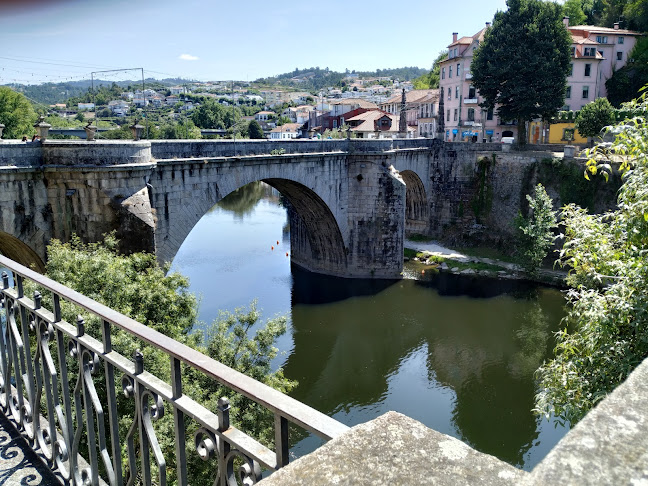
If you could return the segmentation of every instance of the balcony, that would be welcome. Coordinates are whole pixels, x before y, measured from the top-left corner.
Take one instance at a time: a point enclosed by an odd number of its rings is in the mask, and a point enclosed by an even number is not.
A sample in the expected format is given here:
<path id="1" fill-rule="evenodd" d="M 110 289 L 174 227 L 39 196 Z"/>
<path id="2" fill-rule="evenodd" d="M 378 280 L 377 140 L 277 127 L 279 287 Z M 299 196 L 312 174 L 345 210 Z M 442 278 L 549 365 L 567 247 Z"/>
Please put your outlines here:
<path id="1" fill-rule="evenodd" d="M 478 104 L 478 99 L 476 98 L 467 98 L 463 100 L 463 101 L 465 105 L 472 104 Z"/>

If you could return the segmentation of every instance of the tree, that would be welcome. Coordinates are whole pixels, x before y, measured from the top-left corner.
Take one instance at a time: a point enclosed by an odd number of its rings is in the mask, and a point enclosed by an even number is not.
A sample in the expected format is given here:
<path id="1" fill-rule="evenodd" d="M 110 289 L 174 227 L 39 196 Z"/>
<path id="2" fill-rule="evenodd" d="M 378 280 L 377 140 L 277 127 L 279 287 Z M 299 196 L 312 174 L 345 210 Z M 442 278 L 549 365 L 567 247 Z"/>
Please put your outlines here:
<path id="1" fill-rule="evenodd" d="M 583 107 L 577 114 L 575 122 L 575 128 L 579 131 L 582 136 L 589 137 L 597 137 L 603 128 L 616 122 L 614 108 L 606 98 L 598 98 Z"/>
<path id="2" fill-rule="evenodd" d="M 471 66 L 473 83 L 484 99 L 483 108 L 496 109 L 502 120 L 518 120 L 518 144 L 526 144 L 526 122 L 536 118 L 546 119 L 554 116 L 563 105 L 566 91 L 566 79 L 569 72 L 571 59 L 570 54 L 571 37 L 562 21 L 562 10 L 559 4 L 537 0 L 507 0 L 508 10 L 496 14 L 491 28 L 486 31 L 483 42 L 475 52 Z"/>
<path id="3" fill-rule="evenodd" d="M 600 144 L 589 151 L 588 174 L 610 174 L 610 158 L 620 163 L 618 169 L 624 174 L 623 183 L 618 193 L 618 209 L 603 214 L 591 215 L 576 205 L 569 205 L 562 210 L 565 239 L 559 262 L 570 269 L 567 282 L 571 288 L 567 294 L 568 310 L 563 329 L 558 335 L 554 358 L 538 370 L 539 392 L 536 398 L 536 412 L 554 416 L 574 424 L 627 377 L 648 355 L 648 266 L 645 261 L 648 248 L 648 154 L 645 149 L 648 139 L 648 120 L 643 117 L 615 125 L 616 139 L 610 144 Z M 638 108 L 648 109 L 648 101 L 644 95 L 634 105 Z"/>
<path id="4" fill-rule="evenodd" d="M 264 139 L 266 138 L 260 125 L 257 120 L 251 120 L 248 126 L 248 134 L 250 139 Z"/>
<path id="5" fill-rule="evenodd" d="M 586 23 L 587 17 L 583 10 L 582 0 L 566 0 L 563 6 L 563 16 L 569 17 L 569 25 L 582 25 Z"/>
<path id="6" fill-rule="evenodd" d="M 641 88 L 648 83 L 648 38 L 643 37 L 638 39 L 636 44 L 630 52 L 628 58 L 633 60 L 620 69 L 614 72 L 612 76 L 607 80 L 605 85 L 608 93 L 608 98 L 612 105 L 616 107 L 637 97 Z"/>
<path id="7" fill-rule="evenodd" d="M 429 73 L 423 75 L 413 80 L 413 82 L 415 89 L 435 89 L 439 88 L 440 72 L 440 67 L 439 63 L 444 60 L 448 57 L 448 51 L 443 49 L 439 54 L 433 63 L 432 68 Z"/>
<path id="8" fill-rule="evenodd" d="M 26 97 L 8 87 L 0 86 L 0 123 L 5 125 L 3 133 L 3 137 L 7 139 L 16 138 L 20 138 L 26 135 L 30 135 L 34 132 L 33 125 L 36 120 L 36 114 L 32 105 Z"/>
<path id="9" fill-rule="evenodd" d="M 117 254 L 117 239 L 108 234 L 103 242 L 84 245 L 76 235 L 66 245 L 54 239 L 48 248 L 47 276 L 178 341 L 195 348 L 226 365 L 283 392 L 289 392 L 297 383 L 285 378 L 281 369 L 273 371 L 270 365 L 277 352 L 273 342 L 286 331 L 286 318 L 276 318 L 269 321 L 251 336 L 249 330 L 261 319 L 254 302 L 248 310 L 238 309 L 231 313 L 222 313 L 209 327 L 197 322 L 197 298 L 188 291 L 189 282 L 186 277 L 159 266 L 154 255 L 141 253 L 125 256 Z M 218 398 L 226 396 L 230 399 L 232 424 L 238 427 L 267 445 L 272 444 L 274 436 L 274 414 L 252 401 L 224 387 L 201 373 L 188 369 L 183 372 L 183 392 L 215 413 Z M 164 380 L 170 380 L 170 369 L 168 356 L 156 351 L 154 347 L 135 339 L 127 332 L 115 328 L 112 334 L 114 350 L 129 358 L 138 348 L 144 356 L 145 369 Z M 157 436 L 169 468 L 169 484 L 175 484 L 175 448 L 173 428 L 173 414 L 166 414 L 156 425 Z M 192 484 L 207 484 L 212 482 L 207 480 L 213 472 L 209 463 L 202 462 L 197 454 L 190 454 L 187 459 Z M 129 426 L 133 421 L 133 403 L 121 395 L 121 386 L 118 385 L 118 410 L 122 443 Z M 101 338 L 101 321 L 93 316 L 86 316 L 85 328 L 86 334 Z M 74 323 L 78 314 L 86 312 L 63 300 L 62 305 L 63 318 Z M 100 368 L 94 380 L 101 397 L 105 393 L 105 379 Z M 188 437 L 192 437 L 199 424 L 188 421 Z M 70 369 L 74 369 L 75 363 L 70 357 Z M 194 332 L 194 328 L 206 330 Z"/>
<path id="10" fill-rule="evenodd" d="M 83 123 L 85 121 L 85 117 L 83 113 L 81 112 L 79 112 L 75 117 L 76 120 Z"/>
<path id="11" fill-rule="evenodd" d="M 630 29 L 642 32 L 648 32 L 648 3 L 644 0 L 630 0 L 624 8 L 623 13 L 624 17 L 626 18 L 628 23 L 627 27 Z"/>
<path id="12" fill-rule="evenodd" d="M 526 218 L 519 214 L 515 221 L 515 225 L 518 231 L 518 243 L 517 247 L 519 260 L 523 268 L 529 273 L 533 275 L 539 270 L 552 245 L 555 238 L 553 230 L 556 226 L 556 215 L 552 208 L 552 201 L 542 184 L 537 184 L 533 197 L 527 194 L 526 198 L 529 204 L 529 216 Z"/>

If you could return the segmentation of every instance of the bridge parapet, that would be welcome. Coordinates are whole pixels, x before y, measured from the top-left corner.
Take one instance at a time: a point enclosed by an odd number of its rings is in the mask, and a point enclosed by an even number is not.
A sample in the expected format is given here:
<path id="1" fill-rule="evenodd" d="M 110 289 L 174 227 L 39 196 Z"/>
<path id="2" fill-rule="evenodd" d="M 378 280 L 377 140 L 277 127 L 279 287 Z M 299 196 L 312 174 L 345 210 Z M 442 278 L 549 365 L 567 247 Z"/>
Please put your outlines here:
<path id="1" fill-rule="evenodd" d="M 159 480 L 158 484 L 167 484 L 169 459 L 160 446 L 153 422 L 162 417 L 166 408 L 173 414 L 175 449 L 175 474 L 178 485 L 197 484 L 187 474 L 187 425 L 198 430 L 188 441 L 195 444 L 195 453 L 205 460 L 213 460 L 215 484 L 232 484 L 235 460 L 243 462 L 242 470 L 248 482 L 259 481 L 261 468 L 274 471 L 289 462 L 289 422 L 327 440 L 337 437 L 349 430 L 347 426 L 152 329 L 96 302 L 5 257 L 0 256 L 0 265 L 13 272 L 13 280 L 3 271 L 0 292 L 0 317 L 5 323 L 0 340 L 0 409 L 45 457 L 52 468 L 70 484 L 134 484 L 139 477 L 146 485 Z M 229 405 L 226 399 L 219 400 L 217 410 L 209 410 L 183 392 L 183 377 L 189 373 L 203 374 L 272 411 L 275 418 L 275 450 L 269 449 L 229 423 Z M 131 359 L 121 355 L 111 344 L 116 329 L 125 330 L 130 339 L 143 341 L 170 358 L 171 379 L 167 382 L 146 369 L 145 357 L 138 353 Z M 71 305 L 100 322 L 101 336 L 93 337 L 80 317 L 75 325 L 62 320 L 62 305 Z M 123 393 L 132 403 L 135 418 L 127 431 L 121 430 L 116 397 Z M 42 296 L 36 291 L 32 300 L 23 294 L 27 282 L 38 285 L 41 290 L 51 294 L 52 310 L 42 307 Z M 121 443 L 127 445 L 128 465 L 123 463 Z M 104 376 L 95 376 L 100 369 Z M 77 383 L 73 390 L 69 383 Z"/>

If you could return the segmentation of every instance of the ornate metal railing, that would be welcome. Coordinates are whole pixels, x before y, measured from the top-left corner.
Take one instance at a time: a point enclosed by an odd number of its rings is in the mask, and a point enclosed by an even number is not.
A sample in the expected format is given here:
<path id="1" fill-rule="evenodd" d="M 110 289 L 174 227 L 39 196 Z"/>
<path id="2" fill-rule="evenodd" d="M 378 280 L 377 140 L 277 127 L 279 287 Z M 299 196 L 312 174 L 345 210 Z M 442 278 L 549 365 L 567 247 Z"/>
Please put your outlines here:
<path id="1" fill-rule="evenodd" d="M 327 440 L 349 430 L 345 425 L 154 330 L 0 255 L 0 267 L 6 267 L 13 275 L 3 272 L 0 293 L 0 315 L 3 319 L 0 341 L 0 408 L 66 483 L 76 485 L 98 485 L 167 484 L 167 459 L 160 446 L 154 422 L 168 410 L 172 413 L 176 466 L 173 475 L 179 485 L 198 484 L 188 476 L 187 440 L 192 440 L 197 456 L 214 462 L 213 485 L 252 484 L 260 480 L 262 468 L 273 472 L 289 462 L 289 423 Z M 215 414 L 183 393 L 183 372 L 188 366 L 263 406 L 274 414 L 274 451 L 230 424 L 229 401 L 221 397 Z M 114 329 L 121 329 L 166 354 L 170 361 L 170 383 L 145 370 L 144 356 L 139 352 L 131 359 L 120 355 L 113 347 Z M 74 326 L 62 319 L 62 301 L 69 302 L 101 320 L 101 339 L 86 334 L 84 319 L 80 316 Z M 120 430 L 117 402 L 121 392 L 132 400 L 133 421 L 127 430 Z M 31 299 L 25 295 L 25 286 L 30 281 L 51 296 L 51 311 L 43 307 L 44 296 L 36 290 Z M 187 438 L 188 426 L 193 420 L 192 429 L 196 429 L 193 439 Z M 103 371 L 103 379 L 98 382 L 99 369 Z"/>

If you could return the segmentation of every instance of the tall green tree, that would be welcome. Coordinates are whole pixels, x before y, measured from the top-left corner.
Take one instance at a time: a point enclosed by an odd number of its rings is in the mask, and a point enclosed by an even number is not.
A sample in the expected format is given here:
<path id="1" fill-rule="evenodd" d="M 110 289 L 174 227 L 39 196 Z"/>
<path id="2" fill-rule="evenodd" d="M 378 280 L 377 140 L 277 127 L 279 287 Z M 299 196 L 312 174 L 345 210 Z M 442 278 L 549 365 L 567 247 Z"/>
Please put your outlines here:
<path id="1" fill-rule="evenodd" d="M 26 97 L 8 87 L 0 86 L 0 123 L 4 124 L 3 138 L 9 139 L 14 138 L 20 138 L 26 135 L 30 135 L 34 132 L 33 125 L 36 120 L 36 114 L 32 105 Z"/>
<path id="2" fill-rule="evenodd" d="M 262 129 L 260 125 L 257 120 L 251 120 L 248 126 L 248 134 L 250 139 L 263 139 L 266 137 L 265 136 Z"/>
<path id="3" fill-rule="evenodd" d="M 440 76 L 440 67 L 439 63 L 444 60 L 448 57 L 448 51 L 443 49 L 439 54 L 433 63 L 432 67 L 430 72 L 419 77 L 413 80 L 413 82 L 415 89 L 435 89 L 439 88 Z"/>
<path id="4" fill-rule="evenodd" d="M 638 38 L 637 42 L 629 54 L 629 58 L 634 60 L 615 72 L 607 81 L 605 85 L 608 93 L 608 98 L 612 105 L 618 108 L 622 103 L 630 101 L 638 96 L 640 89 L 648 83 L 648 37 Z"/>
<path id="5" fill-rule="evenodd" d="M 536 397 L 536 412 L 553 415 L 574 424 L 625 379 L 648 355 L 648 266 L 645 261 L 648 250 L 648 138 L 648 119 L 636 118 L 616 126 L 617 137 L 612 144 L 601 144 L 591 150 L 588 171 L 590 175 L 601 173 L 608 175 L 611 169 L 610 160 L 615 160 L 624 176 L 618 195 L 618 209 L 604 214 L 591 215 L 576 205 L 567 205 L 562 212 L 565 240 L 559 261 L 571 269 L 566 282 L 571 288 L 568 293 L 568 310 L 563 329 L 558 335 L 554 359 L 544 364 L 538 371 L 540 393 Z M 644 95 L 633 107 L 648 110 L 648 101 Z"/>
<path id="6" fill-rule="evenodd" d="M 495 108 L 503 120 L 518 120 L 518 144 L 526 144 L 526 122 L 536 118 L 546 119 L 554 116 L 563 105 L 566 91 L 566 80 L 570 67 L 570 52 L 571 38 L 562 21 L 562 8 L 558 4 L 536 0 L 507 0 L 508 10 L 496 14 L 491 28 L 486 31 L 483 42 L 475 52 L 471 66 L 474 85 L 485 99 L 483 106 L 488 109 Z"/>
<path id="7" fill-rule="evenodd" d="M 627 27 L 630 29 L 642 32 L 648 32 L 648 3 L 644 0 L 630 0 L 623 9 L 623 14 L 628 23 Z"/>
<path id="8" fill-rule="evenodd" d="M 582 25 L 586 23 L 587 17 L 583 9 L 583 4 L 582 0 L 566 0 L 563 6 L 563 16 L 569 17 L 569 25 Z"/>
<path id="9" fill-rule="evenodd" d="M 598 98 L 583 107 L 577 114 L 575 122 L 575 127 L 582 136 L 589 137 L 597 137 L 603 128 L 616 122 L 614 108 L 606 98 Z"/>

